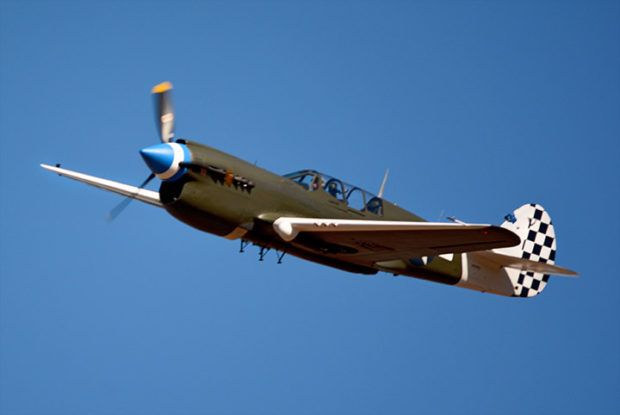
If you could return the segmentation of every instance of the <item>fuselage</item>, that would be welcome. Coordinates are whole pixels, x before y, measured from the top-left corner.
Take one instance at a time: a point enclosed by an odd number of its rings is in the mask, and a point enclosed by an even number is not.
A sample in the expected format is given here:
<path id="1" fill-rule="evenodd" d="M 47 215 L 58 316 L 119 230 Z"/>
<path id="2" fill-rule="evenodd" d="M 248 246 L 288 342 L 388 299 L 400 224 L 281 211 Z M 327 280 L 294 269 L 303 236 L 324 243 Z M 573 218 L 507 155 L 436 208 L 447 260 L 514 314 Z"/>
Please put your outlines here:
<path id="1" fill-rule="evenodd" d="M 240 238 L 266 249 L 272 249 L 325 265 L 355 273 L 372 274 L 383 271 L 398 275 L 405 275 L 453 285 L 459 283 L 463 274 L 463 254 L 457 254 L 426 258 L 408 258 L 380 263 L 372 263 L 347 257 L 347 247 L 329 246 L 311 238 L 301 236 L 290 242 L 285 242 L 277 235 L 272 226 L 274 220 L 282 216 L 339 219 L 360 219 L 400 221 L 425 221 L 422 218 L 364 190 L 311 170 L 301 171 L 296 174 L 281 176 L 219 150 L 197 143 L 185 140 L 178 140 L 189 149 L 191 159 L 181 164 L 187 170 L 179 180 L 161 182 L 160 197 L 166 210 L 177 219 L 197 229 L 230 239 Z"/>

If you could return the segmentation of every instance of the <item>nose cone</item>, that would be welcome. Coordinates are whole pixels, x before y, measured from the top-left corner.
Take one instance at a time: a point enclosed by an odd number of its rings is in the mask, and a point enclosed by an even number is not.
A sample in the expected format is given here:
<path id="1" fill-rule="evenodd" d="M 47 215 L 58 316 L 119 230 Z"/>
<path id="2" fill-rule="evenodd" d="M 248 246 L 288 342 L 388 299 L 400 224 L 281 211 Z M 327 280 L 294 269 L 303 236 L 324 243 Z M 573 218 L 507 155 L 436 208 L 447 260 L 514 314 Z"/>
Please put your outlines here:
<path id="1" fill-rule="evenodd" d="M 174 159 L 174 151 L 172 147 L 166 143 L 162 143 L 145 148 L 140 150 L 140 154 L 151 171 L 156 174 L 164 173 L 166 171 L 173 165 Z"/>
<path id="2" fill-rule="evenodd" d="M 185 145 L 177 143 L 161 143 L 140 150 L 140 154 L 151 171 L 159 178 L 166 181 L 173 181 L 178 179 L 185 173 L 186 169 L 179 166 L 179 162 L 190 162 L 190 155 L 189 150 Z"/>

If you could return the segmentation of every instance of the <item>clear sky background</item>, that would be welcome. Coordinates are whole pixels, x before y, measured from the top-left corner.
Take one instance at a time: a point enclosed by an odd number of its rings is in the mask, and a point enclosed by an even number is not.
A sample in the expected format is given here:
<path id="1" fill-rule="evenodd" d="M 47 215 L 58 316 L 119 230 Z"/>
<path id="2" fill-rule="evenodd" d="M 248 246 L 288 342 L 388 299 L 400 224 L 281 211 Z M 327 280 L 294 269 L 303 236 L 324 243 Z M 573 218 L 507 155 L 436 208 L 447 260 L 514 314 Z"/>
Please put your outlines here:
<path id="1" fill-rule="evenodd" d="M 620 5 L 617 1 L 335 2 L 111 2 L 0 1 L 0 228 L 0 414 L 353 414 L 620 413 L 620 243 Z M 377 192 L 387 167 L 391 170 L 384 197 L 432 221 L 454 215 L 464 221 L 500 224 L 504 215 L 525 203 L 539 202 L 551 213 L 558 239 L 557 264 L 580 271 L 582 279 L 552 277 L 546 290 L 534 299 L 505 298 L 404 277 L 354 275 L 289 257 L 279 266 L 272 252 L 260 263 L 256 247 L 239 254 L 237 244 L 182 225 L 161 209 L 135 202 L 111 225 L 103 217 L 121 198 L 43 171 L 38 164 L 61 162 L 64 167 L 136 185 L 149 174 L 137 151 L 158 142 L 149 88 L 165 79 L 173 82 L 178 136 L 209 144 L 279 173 L 312 167 Z"/>

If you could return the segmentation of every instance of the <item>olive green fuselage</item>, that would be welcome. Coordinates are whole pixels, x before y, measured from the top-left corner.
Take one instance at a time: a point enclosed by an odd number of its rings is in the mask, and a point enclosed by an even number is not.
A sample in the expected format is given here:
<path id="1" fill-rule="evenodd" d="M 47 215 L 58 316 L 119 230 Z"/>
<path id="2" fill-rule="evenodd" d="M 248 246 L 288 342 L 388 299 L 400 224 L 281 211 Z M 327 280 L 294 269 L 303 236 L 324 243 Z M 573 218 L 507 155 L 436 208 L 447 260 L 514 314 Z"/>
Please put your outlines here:
<path id="1" fill-rule="evenodd" d="M 333 247 L 322 245 L 320 241 L 301 236 L 290 242 L 284 242 L 273 229 L 272 222 L 282 216 L 314 218 L 407 221 L 425 221 L 418 216 L 382 199 L 382 212 L 374 213 L 367 209 L 359 210 L 350 206 L 345 199 L 336 197 L 320 187 L 312 191 L 289 178 L 278 175 L 233 156 L 201 144 L 180 139 L 190 149 L 191 162 L 186 164 L 187 171 L 181 179 L 174 182 L 161 182 L 160 197 L 167 211 L 176 218 L 197 229 L 230 239 L 241 238 L 264 248 L 269 248 L 322 264 L 355 273 L 374 274 L 379 270 L 451 284 L 457 283 L 461 276 L 461 255 L 454 255 L 450 261 L 442 258 L 429 259 L 426 264 L 417 264 L 408 258 L 383 264 L 366 263 L 349 259 L 342 248 L 336 254 Z"/>

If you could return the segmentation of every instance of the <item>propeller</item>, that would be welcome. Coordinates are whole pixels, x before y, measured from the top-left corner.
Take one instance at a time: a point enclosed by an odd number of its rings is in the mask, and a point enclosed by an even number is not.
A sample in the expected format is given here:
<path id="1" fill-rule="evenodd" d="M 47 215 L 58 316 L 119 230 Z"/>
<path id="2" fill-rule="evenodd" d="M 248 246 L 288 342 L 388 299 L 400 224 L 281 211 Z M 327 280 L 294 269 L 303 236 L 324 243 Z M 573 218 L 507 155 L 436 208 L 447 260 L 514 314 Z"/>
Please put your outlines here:
<path id="1" fill-rule="evenodd" d="M 174 112 L 171 95 L 172 85 L 170 82 L 166 81 L 155 86 L 152 91 L 154 98 L 156 122 L 161 141 L 165 143 L 172 142 L 174 135 Z"/>
<path id="2" fill-rule="evenodd" d="M 171 83 L 167 81 L 154 86 L 152 92 L 154 99 L 156 124 L 160 138 L 163 143 L 169 143 L 173 141 L 174 133 L 174 111 L 172 103 L 171 91 L 173 87 Z M 123 200 L 106 214 L 106 218 L 108 222 L 112 221 L 127 207 L 137 194 L 136 192 Z M 157 154 L 157 149 L 154 153 L 147 150 L 146 152 L 148 161 L 162 162 L 162 155 Z M 152 179 L 156 177 L 156 173 L 151 173 L 143 183 L 138 188 L 138 190 L 144 188 Z M 145 149 L 140 152 L 145 156 Z M 163 155 L 164 159 L 167 154 Z M 171 150 L 166 151 L 171 152 Z"/>
<path id="3" fill-rule="evenodd" d="M 108 222 L 112 222 L 130 203 L 138 193 L 137 191 L 124 199 L 117 205 L 106 214 L 106 219 Z M 155 177 L 155 173 L 151 173 L 147 178 L 138 188 L 138 190 L 143 188 Z"/>

